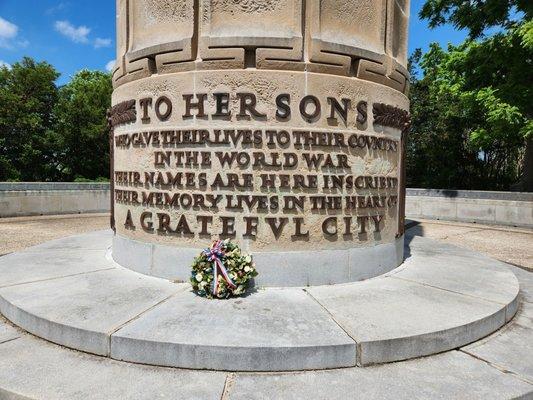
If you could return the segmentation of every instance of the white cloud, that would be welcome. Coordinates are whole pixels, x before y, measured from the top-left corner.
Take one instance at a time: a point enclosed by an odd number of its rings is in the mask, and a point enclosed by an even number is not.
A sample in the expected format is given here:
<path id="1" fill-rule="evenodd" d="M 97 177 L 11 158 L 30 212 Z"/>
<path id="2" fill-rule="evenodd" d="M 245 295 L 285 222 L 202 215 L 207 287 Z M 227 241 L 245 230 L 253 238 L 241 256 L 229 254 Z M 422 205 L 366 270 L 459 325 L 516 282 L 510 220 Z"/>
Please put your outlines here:
<path id="1" fill-rule="evenodd" d="M 76 27 L 68 21 L 64 20 L 65 21 L 55 21 L 55 27 L 56 31 L 57 31 L 71 40 L 76 43 L 88 43 L 89 41 L 88 36 L 91 30 L 87 27 L 82 25 L 83 26 Z"/>
<path id="2" fill-rule="evenodd" d="M 11 48 L 12 46 L 10 40 L 16 37 L 19 29 L 18 26 L 0 17 L 0 47 L 7 48 Z"/>
<path id="3" fill-rule="evenodd" d="M 8 63 L 2 60 L 0 60 L 0 68 L 5 67 L 9 69 L 11 68 L 11 65 Z"/>
<path id="4" fill-rule="evenodd" d="M 116 61 L 117 60 L 112 60 L 110 61 L 106 64 L 105 69 L 109 72 L 110 72 L 114 69 Z"/>
<path id="5" fill-rule="evenodd" d="M 0 38 L 8 39 L 13 38 L 17 35 L 18 31 L 18 26 L 0 17 Z"/>
<path id="6" fill-rule="evenodd" d="M 110 47 L 112 43 L 111 39 L 107 38 L 96 38 L 94 42 L 94 46 L 96 49 L 104 47 Z"/>
<path id="7" fill-rule="evenodd" d="M 45 12 L 46 15 L 52 15 L 57 13 L 67 8 L 70 4 L 67 2 L 68 3 L 62 2 L 60 2 L 60 3 L 47 9 Z"/>

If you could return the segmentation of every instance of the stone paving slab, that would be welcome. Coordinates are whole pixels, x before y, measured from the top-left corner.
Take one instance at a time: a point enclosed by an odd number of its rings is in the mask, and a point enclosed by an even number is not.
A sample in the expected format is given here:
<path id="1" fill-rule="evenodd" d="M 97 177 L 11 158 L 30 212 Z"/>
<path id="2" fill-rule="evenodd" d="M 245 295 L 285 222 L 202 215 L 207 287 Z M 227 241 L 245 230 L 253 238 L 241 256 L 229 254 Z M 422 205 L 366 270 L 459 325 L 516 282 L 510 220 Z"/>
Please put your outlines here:
<path id="1" fill-rule="evenodd" d="M 2 343 L 18 338 L 21 334 L 18 330 L 11 326 L 0 316 L 0 343 Z"/>
<path id="2" fill-rule="evenodd" d="M 0 398 L 12 400 L 35 400 L 82 399 L 87 400 L 120 399 L 177 399 L 268 400 L 273 399 L 332 400 L 343 399 L 410 400 L 455 399 L 484 400 L 533 399 L 533 385 L 523 380 L 512 371 L 503 371 L 490 364 L 460 351 L 454 351 L 430 357 L 407 361 L 364 368 L 350 368 L 322 371 L 274 373 L 238 373 L 234 374 L 155 367 L 120 362 L 66 349 L 22 333 L 21 338 L 0 344 Z M 0 318 L 0 330 L 4 324 Z"/>
<path id="3" fill-rule="evenodd" d="M 416 250 L 397 273 L 392 275 L 396 278 L 400 278 L 479 298 L 504 304 L 514 303 L 519 287 L 518 281 L 506 264 L 478 253 L 422 238 L 414 238 L 410 243 L 412 251 Z M 514 316 L 514 311 L 509 314 Z"/>
<path id="4" fill-rule="evenodd" d="M 149 364 L 201 369 L 261 371 L 320 369 L 356 365 L 356 343 L 335 323 L 324 309 L 300 289 L 269 289 L 258 291 L 245 298 L 214 301 L 201 298 L 189 291 L 181 293 L 146 313 L 114 334 L 111 339 L 111 356 L 116 359 Z"/>
<path id="5" fill-rule="evenodd" d="M 499 367 L 503 369 L 512 371 L 525 378 L 533 384 L 533 304 L 529 303 L 524 303 L 523 307 L 514 319 L 512 323 L 503 328 L 499 331 L 482 340 L 465 347 L 464 351 Z"/>
<path id="6" fill-rule="evenodd" d="M 526 271 L 520 268 L 513 268 L 513 272 L 518 278 L 520 282 L 520 288 L 522 300 L 526 302 L 533 303 L 533 272 Z"/>
<path id="7" fill-rule="evenodd" d="M 237 373 L 233 374 L 163 368 L 126 363 L 69 350 L 20 332 L 9 325 L 0 317 L 0 398 L 12 400 L 101 399 L 220 399 L 224 400 L 247 399 L 304 399 L 308 400 L 373 399 L 415 400 L 450 399 L 488 400 L 495 399 L 533 399 L 533 382 L 529 381 L 533 319 L 533 309 L 527 301 L 523 301 L 518 313 L 506 327 L 481 341 L 457 351 L 407 361 L 368 367 L 291 373 Z M 522 293 L 533 290 L 532 273 L 513 268 L 519 277 Z M 2 332 L 19 336 L 2 342 Z M 465 352 L 475 353 L 476 358 Z"/>
<path id="8" fill-rule="evenodd" d="M 108 355 L 110 348 L 110 334 L 128 321 L 172 295 L 184 289 L 183 285 L 177 285 L 158 279 L 148 277 L 122 269 L 115 269 L 8 287 L 0 288 L 0 311 L 11 321 L 26 330 L 38 336 L 59 344 L 96 354 Z"/>
<path id="9" fill-rule="evenodd" d="M 119 362 L 69 350 L 43 341 L 26 336 L 0 345 L 0 399 L 65 400 L 144 400 L 169 399 L 220 400 L 224 387 L 226 377 L 224 373 L 189 371 L 144 366 Z"/>
<path id="10" fill-rule="evenodd" d="M 111 230 L 108 229 L 104 230 L 100 230 L 82 234 L 52 240 L 29 248 L 24 251 L 39 252 L 46 249 L 54 249 L 54 251 L 60 249 L 64 251 L 75 250 L 100 250 L 109 248 L 112 242 L 113 234 Z"/>
<path id="11" fill-rule="evenodd" d="M 365 368 L 353 368 L 341 370 L 286 374 L 259 374 L 237 375 L 229 386 L 225 400 L 267 400 L 271 399 L 314 400 L 357 399 L 366 400 L 420 400 L 435 399 L 458 400 L 487 400 L 530 399 L 533 394 L 533 386 L 510 374 L 506 374 L 479 360 L 460 352 L 455 351 L 417 360 Z"/>
<path id="12" fill-rule="evenodd" d="M 330 312 L 332 316 L 358 344 L 358 365 L 368 365 L 376 363 L 396 361 L 440 352 L 458 347 L 479 339 L 495 331 L 505 323 L 505 306 L 500 304 L 487 301 L 408 281 L 391 278 L 378 278 L 364 282 L 336 287 L 317 287 L 305 289 Z"/>
<path id="13" fill-rule="evenodd" d="M 433 241 L 412 240 L 408 262 L 388 276 L 350 284 L 309 288 L 306 293 L 297 288 L 260 290 L 244 298 L 227 301 L 207 301 L 189 293 L 189 284 L 176 284 L 136 273 L 107 262 L 111 269 L 43 280 L 0 288 L 0 310 L 11 321 L 36 335 L 71 348 L 137 362 L 189 367 L 231 370 L 286 370 L 342 367 L 396 361 L 453 349 L 479 339 L 497 330 L 515 312 L 518 286 L 513 275 L 499 272 L 507 270 L 496 264 L 484 269 L 485 262 L 453 246 L 442 248 Z M 459 275 L 464 282 L 450 288 L 467 293 L 463 294 L 398 277 L 420 258 L 438 256 L 443 251 L 467 270 L 472 263 L 471 277 Z M 41 254 L 52 254 L 56 248 L 65 274 L 69 261 L 60 257 L 71 255 L 74 271 L 79 263 L 76 257 L 84 252 L 89 260 L 97 250 L 85 250 L 79 247 L 96 239 L 96 233 L 65 240 L 72 250 L 64 251 L 60 240 L 33 254 L 35 260 L 43 259 Z M 425 280 L 439 279 L 444 287 L 452 284 L 441 271 L 444 265 L 428 263 L 427 267 L 436 267 L 435 277 L 425 274 Z M 473 286 L 464 284 L 476 281 L 481 288 L 487 284 L 487 294 L 474 295 Z M 27 275 L 45 269 L 28 259 Z M 500 281 L 500 293 L 495 293 L 492 280 L 484 275 L 492 275 Z M 11 272 L 0 269 L 0 282 L 4 272 L 8 278 Z M 496 301 L 488 301 L 478 297 L 492 298 Z M 356 360 L 354 339 L 358 352 Z"/>
<path id="14" fill-rule="evenodd" d="M 78 249 L 66 251 L 57 251 L 53 249 L 44 249 L 37 252 L 36 250 L 13 253 L 0 257 L 0 287 L 51 279 L 114 268 L 114 265 L 109 262 L 106 258 L 106 253 L 105 249 L 93 250 L 82 250 Z"/>

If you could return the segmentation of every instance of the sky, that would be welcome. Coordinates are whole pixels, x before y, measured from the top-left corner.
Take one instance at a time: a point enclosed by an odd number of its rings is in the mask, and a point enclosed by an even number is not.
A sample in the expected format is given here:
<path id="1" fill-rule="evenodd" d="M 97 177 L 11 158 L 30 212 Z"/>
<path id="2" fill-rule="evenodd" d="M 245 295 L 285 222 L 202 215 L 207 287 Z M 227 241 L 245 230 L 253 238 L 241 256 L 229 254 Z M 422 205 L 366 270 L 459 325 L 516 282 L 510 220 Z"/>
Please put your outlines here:
<path id="1" fill-rule="evenodd" d="M 61 74 L 58 81 L 60 85 L 67 83 L 72 75 L 84 68 L 103 71 L 111 69 L 115 56 L 115 0 L 0 0 L 0 64 L 12 65 L 26 55 L 40 61 L 46 61 L 54 66 Z M 418 14 L 425 0 L 411 0 L 411 14 L 409 52 L 417 48 L 427 49 L 431 42 L 459 44 L 466 37 L 466 33 L 455 30 L 449 26 L 429 30 L 427 22 L 419 19 Z"/>

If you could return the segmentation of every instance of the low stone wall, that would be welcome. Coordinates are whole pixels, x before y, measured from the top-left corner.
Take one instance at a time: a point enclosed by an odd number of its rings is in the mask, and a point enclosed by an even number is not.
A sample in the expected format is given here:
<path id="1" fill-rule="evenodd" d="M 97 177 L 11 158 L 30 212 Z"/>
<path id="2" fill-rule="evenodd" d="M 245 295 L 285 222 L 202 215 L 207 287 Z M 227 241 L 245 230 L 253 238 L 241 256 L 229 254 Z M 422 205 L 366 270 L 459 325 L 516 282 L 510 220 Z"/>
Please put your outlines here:
<path id="1" fill-rule="evenodd" d="M 83 213 L 101 213 L 108 212 L 110 207 L 109 190 L 109 184 L 103 183 L 38 183 L 0 183 L 0 217 L 10 217 L 36 215 L 68 214 Z"/>
<path id="2" fill-rule="evenodd" d="M 506 192 L 438 190 L 434 189 L 407 189 L 406 213 L 408 218 L 420 218 L 483 223 L 514 226 L 533 227 L 533 193 Z M 109 185 L 105 183 L 0 183 L 0 217 L 78 213 L 109 212 Z"/>
<path id="3" fill-rule="evenodd" d="M 533 193 L 510 192 L 473 191 L 425 189 L 407 189 L 406 212 L 407 218 L 418 218 L 468 222 L 525 227 L 533 227 Z"/>

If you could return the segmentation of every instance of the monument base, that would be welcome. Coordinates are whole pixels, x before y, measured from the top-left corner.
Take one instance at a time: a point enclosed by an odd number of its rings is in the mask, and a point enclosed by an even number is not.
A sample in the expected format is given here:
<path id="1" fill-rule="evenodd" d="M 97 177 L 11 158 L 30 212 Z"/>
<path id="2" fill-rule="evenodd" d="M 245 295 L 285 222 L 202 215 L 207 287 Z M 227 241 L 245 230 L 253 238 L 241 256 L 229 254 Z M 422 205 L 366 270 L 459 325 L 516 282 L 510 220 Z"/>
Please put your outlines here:
<path id="1" fill-rule="evenodd" d="M 404 240 L 403 236 L 391 243 L 380 244 L 369 247 L 359 247 L 348 249 L 309 251 L 254 252 L 253 257 L 259 273 L 255 281 L 257 287 L 295 287 L 340 284 L 368 279 L 387 273 L 400 265 L 404 257 Z M 188 282 L 191 272 L 191 261 L 201 253 L 202 248 L 192 248 L 174 247 L 137 241 L 117 234 L 113 240 L 112 257 L 119 265 L 143 274 L 180 282 Z"/>
<path id="2" fill-rule="evenodd" d="M 438 353 L 471 343 L 497 330 L 513 317 L 518 307 L 519 282 L 505 264 L 473 252 L 423 238 L 408 238 L 406 245 L 407 260 L 400 267 L 382 276 L 361 282 L 303 288 L 266 288 L 257 290 L 246 297 L 221 301 L 207 300 L 192 294 L 188 283 L 179 284 L 140 274 L 121 267 L 112 261 L 109 252 L 111 232 L 96 232 L 53 241 L 0 258 L 0 311 L 6 318 L 26 331 L 52 342 L 81 351 L 136 363 L 185 368 L 233 371 L 280 371 L 311 370 L 361 366 L 409 359 Z"/>

